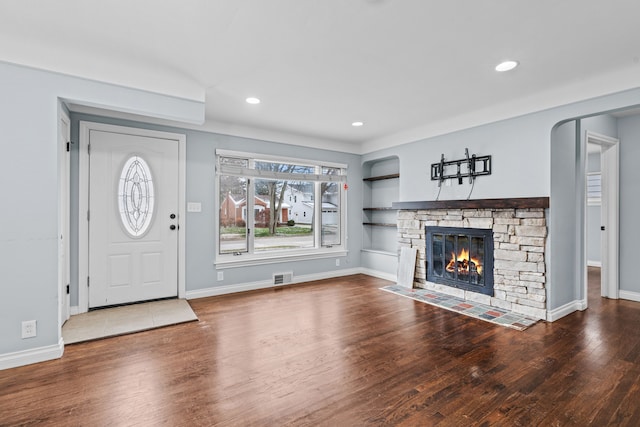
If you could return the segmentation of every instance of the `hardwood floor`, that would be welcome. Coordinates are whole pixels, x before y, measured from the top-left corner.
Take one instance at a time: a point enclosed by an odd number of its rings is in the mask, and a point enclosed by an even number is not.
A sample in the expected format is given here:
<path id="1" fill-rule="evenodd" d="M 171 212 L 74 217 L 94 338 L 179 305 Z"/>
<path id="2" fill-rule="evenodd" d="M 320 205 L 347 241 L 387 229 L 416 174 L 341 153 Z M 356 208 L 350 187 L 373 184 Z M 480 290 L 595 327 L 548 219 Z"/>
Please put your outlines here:
<path id="1" fill-rule="evenodd" d="M 529 426 L 640 425 L 640 303 L 600 299 L 598 269 L 590 269 L 590 308 L 552 323 L 540 322 L 522 333 L 377 290 L 390 282 L 362 275 L 316 282 L 312 284 L 190 301 L 200 321 L 124 336 L 67 346 L 62 359 L 0 372 L 0 425 L 59 425 L 318 426 L 400 425 L 407 426 Z"/>

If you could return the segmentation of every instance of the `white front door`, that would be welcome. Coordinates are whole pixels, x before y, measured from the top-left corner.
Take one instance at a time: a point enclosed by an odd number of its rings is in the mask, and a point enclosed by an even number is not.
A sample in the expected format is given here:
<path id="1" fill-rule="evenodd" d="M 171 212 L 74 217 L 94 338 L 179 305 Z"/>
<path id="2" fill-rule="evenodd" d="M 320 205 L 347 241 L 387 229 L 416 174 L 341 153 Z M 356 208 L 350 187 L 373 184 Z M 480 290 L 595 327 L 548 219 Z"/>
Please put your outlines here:
<path id="1" fill-rule="evenodd" d="M 169 297 L 178 296 L 178 218 L 179 146 L 177 140 L 130 134 L 126 132 L 104 131 L 92 129 L 89 134 L 89 271 L 88 288 L 90 308 Z"/>

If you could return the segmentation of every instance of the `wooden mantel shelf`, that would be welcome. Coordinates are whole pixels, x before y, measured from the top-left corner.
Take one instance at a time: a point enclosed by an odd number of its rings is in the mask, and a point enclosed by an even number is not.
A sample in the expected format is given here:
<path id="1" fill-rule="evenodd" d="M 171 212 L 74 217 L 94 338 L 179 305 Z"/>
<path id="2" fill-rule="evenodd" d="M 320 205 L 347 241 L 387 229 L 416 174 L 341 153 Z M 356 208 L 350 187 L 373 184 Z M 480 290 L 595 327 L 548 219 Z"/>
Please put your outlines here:
<path id="1" fill-rule="evenodd" d="M 512 198 L 490 199 L 460 200 L 419 201 L 395 202 L 392 203 L 392 209 L 403 210 L 417 210 L 440 209 L 491 209 L 534 208 L 549 208 L 549 197 L 531 197 L 529 198 Z"/>

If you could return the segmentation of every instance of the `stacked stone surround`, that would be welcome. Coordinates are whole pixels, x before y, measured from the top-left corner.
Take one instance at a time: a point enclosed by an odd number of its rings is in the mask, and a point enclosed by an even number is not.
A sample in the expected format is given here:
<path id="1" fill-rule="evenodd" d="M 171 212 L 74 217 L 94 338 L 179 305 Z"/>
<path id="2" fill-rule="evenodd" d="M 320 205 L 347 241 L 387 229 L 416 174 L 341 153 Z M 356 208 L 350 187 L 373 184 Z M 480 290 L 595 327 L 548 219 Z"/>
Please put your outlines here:
<path id="1" fill-rule="evenodd" d="M 399 246 L 417 247 L 419 256 L 416 267 L 414 279 L 414 286 L 454 295 L 469 300 L 509 310 L 542 319 L 546 319 L 546 277 L 545 254 L 547 231 L 545 208 L 524 208 L 520 209 L 453 209 L 399 210 L 398 215 L 398 240 Z M 491 296 L 426 281 L 426 251 L 425 228 L 430 226 L 492 229 L 494 242 L 494 295 Z"/>

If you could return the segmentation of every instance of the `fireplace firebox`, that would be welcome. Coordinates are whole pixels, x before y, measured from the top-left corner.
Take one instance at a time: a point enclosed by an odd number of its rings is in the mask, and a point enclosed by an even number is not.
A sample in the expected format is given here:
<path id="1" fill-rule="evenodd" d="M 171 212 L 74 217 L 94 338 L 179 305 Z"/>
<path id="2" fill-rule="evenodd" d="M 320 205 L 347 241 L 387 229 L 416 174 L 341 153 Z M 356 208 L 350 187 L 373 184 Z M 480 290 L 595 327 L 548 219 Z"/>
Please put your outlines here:
<path id="1" fill-rule="evenodd" d="M 450 286 L 487 295 L 493 296 L 493 232 L 489 229 L 443 227 L 427 227 L 425 228 L 426 236 L 426 279 L 431 282 Z"/>

